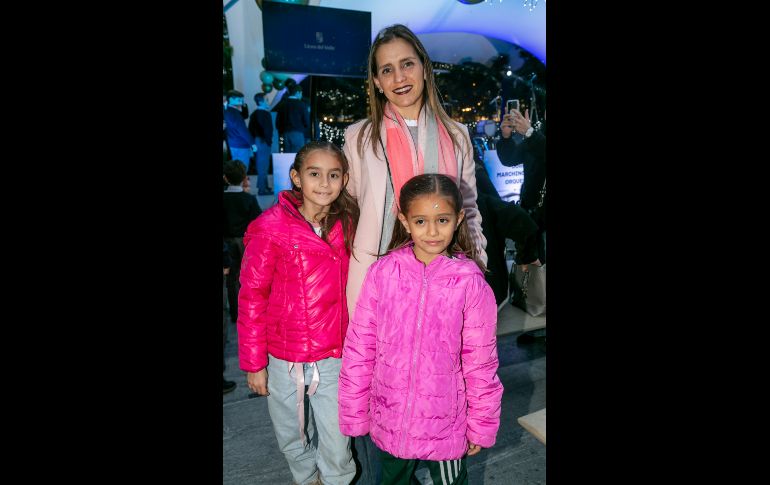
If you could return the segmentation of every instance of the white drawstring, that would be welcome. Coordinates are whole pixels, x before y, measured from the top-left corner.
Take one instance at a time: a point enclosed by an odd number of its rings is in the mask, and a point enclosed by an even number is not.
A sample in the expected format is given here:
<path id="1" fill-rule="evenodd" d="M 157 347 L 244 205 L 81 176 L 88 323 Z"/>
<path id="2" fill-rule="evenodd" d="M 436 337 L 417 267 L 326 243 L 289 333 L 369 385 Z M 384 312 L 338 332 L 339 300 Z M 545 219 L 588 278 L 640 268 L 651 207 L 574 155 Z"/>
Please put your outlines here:
<path id="1" fill-rule="evenodd" d="M 297 406 L 300 436 L 304 447 L 307 445 L 306 436 L 304 432 L 304 367 L 302 363 L 297 363 L 287 362 L 290 377 L 293 367 L 295 371 L 294 377 L 297 387 Z M 316 363 L 315 362 L 307 364 L 314 369 L 313 370 L 312 380 L 307 393 L 308 396 L 313 396 L 316 391 L 320 381 L 320 377 Z"/>

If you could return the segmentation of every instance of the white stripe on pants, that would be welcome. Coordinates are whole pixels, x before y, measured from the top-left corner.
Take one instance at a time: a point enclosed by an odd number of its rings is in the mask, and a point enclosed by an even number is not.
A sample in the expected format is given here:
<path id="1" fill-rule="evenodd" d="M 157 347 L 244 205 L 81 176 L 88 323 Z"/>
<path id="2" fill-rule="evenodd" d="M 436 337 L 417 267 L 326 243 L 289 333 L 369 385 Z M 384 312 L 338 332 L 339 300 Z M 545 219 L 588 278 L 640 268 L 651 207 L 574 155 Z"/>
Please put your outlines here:
<path id="1" fill-rule="evenodd" d="M 438 461 L 442 480 L 442 485 L 448 485 L 455 481 L 459 477 L 461 466 L 461 459 L 455 459 L 457 460 Z"/>

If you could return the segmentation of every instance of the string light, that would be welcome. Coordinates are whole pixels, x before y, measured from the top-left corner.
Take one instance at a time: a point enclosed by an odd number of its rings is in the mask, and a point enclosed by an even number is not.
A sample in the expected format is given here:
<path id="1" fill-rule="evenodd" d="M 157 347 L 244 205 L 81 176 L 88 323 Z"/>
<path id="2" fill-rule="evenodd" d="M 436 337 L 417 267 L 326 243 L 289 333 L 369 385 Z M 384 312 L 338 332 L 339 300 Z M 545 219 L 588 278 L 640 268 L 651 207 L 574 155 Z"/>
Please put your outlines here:
<path id="1" fill-rule="evenodd" d="M 342 93 L 338 88 L 333 90 L 320 90 L 317 92 L 317 96 L 322 99 L 328 99 L 329 101 L 336 102 L 338 99 L 342 101 L 350 101 L 358 99 L 360 96 L 356 94 L 346 94 Z"/>
<path id="2" fill-rule="evenodd" d="M 320 139 L 330 141 L 341 147 L 344 143 L 344 129 L 337 128 L 331 125 L 327 124 L 323 122 L 319 122 Z"/>
<path id="3" fill-rule="evenodd" d="M 538 0 L 524 0 L 523 5 L 528 8 L 528 9 L 531 13 L 537 6 L 538 2 Z M 485 0 L 484 4 L 485 3 L 488 5 L 494 5 L 495 3 L 500 4 L 504 1 L 502 0 L 498 0 L 496 3 L 495 0 Z"/>

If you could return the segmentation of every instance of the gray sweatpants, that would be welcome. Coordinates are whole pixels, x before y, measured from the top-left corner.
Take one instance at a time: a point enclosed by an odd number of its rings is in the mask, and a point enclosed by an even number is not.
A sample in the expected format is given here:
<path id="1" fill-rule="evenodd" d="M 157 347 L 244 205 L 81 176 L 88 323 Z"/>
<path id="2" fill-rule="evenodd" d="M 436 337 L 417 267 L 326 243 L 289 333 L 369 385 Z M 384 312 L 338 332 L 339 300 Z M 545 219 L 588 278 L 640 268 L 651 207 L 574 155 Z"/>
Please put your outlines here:
<path id="1" fill-rule="evenodd" d="M 310 422 L 308 433 L 317 435 L 317 449 L 313 444 L 316 440 L 308 435 L 307 444 L 303 445 L 299 430 L 299 422 L 297 410 L 297 386 L 294 377 L 288 373 L 288 362 L 269 355 L 268 372 L 268 408 L 280 449 L 286 458 L 295 482 L 300 485 L 305 485 L 313 482 L 318 471 L 323 485 L 347 485 L 353 480 L 356 470 L 350 447 L 350 438 L 341 434 L 338 419 L 338 382 L 342 359 L 329 358 L 316 362 L 320 378 L 316 392 L 309 398 L 309 409 L 306 409 L 306 421 Z M 303 364 L 305 384 L 310 385 L 314 369 L 307 364 Z"/>

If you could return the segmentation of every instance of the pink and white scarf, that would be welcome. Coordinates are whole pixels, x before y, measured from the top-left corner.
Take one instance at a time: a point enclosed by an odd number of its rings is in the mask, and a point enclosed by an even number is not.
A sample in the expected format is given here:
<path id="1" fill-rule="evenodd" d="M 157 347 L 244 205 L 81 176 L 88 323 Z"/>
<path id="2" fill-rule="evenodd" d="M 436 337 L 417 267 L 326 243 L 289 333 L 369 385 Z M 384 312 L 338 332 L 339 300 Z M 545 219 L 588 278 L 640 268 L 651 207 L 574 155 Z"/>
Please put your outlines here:
<path id="1" fill-rule="evenodd" d="M 418 132 L 420 137 L 420 145 L 417 150 L 404 118 L 392 106 L 389 101 L 384 108 L 384 116 L 383 120 L 387 138 L 386 151 L 391 173 L 395 197 L 394 208 L 396 212 L 401 188 L 407 181 L 416 175 L 423 174 L 425 169 L 425 148 L 428 147 L 428 157 L 437 157 L 438 173 L 444 174 L 458 181 L 458 167 L 453 145 L 446 128 L 437 116 L 432 111 L 427 104 L 423 106 L 418 119 Z M 437 149 L 432 147 L 433 140 L 439 140 Z"/>

